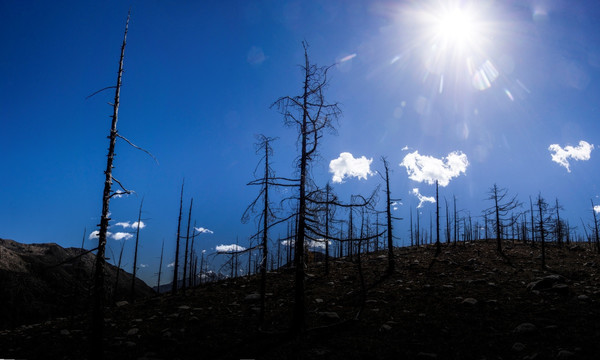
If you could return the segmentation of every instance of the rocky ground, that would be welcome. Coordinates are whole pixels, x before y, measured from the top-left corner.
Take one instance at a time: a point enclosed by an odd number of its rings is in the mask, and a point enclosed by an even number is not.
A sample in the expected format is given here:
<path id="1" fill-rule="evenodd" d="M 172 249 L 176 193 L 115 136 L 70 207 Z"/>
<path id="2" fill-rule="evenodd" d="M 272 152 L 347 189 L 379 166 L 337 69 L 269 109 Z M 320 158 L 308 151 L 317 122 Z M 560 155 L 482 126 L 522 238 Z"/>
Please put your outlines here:
<path id="1" fill-rule="evenodd" d="M 120 303 L 106 310 L 106 359 L 360 359 L 364 358 L 469 359 L 597 359 L 600 351 L 600 256 L 589 250 L 587 244 L 547 248 L 547 269 L 541 269 L 540 248 L 520 243 L 505 242 L 503 256 L 496 252 L 495 242 L 478 241 L 443 246 L 441 255 L 434 261 L 434 247 L 397 249 L 396 273 L 385 277 L 386 258 L 383 252 L 362 256 L 366 292 L 362 292 L 357 260 L 333 259 L 329 276 L 324 276 L 322 263 L 310 264 L 307 276 L 307 331 L 299 338 L 288 335 L 293 293 L 293 272 L 285 271 L 269 273 L 266 322 L 258 329 L 256 293 L 258 286 L 256 278 L 242 278 L 205 285 L 174 296 L 166 295 L 140 300 L 133 304 Z M 85 313 L 0 332 L 0 358 L 30 358 L 82 359 L 88 356 L 88 326 Z"/>

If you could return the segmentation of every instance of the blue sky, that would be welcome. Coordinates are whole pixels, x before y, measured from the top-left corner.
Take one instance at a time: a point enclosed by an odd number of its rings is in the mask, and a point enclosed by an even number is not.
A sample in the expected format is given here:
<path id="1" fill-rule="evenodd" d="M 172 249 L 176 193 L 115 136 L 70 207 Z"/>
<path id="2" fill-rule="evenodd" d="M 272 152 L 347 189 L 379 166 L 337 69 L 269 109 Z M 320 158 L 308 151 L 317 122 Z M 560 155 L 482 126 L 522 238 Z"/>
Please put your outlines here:
<path id="1" fill-rule="evenodd" d="M 84 228 L 90 233 L 99 221 L 106 152 L 113 92 L 105 92 L 86 100 L 88 94 L 115 83 L 122 32 L 128 8 L 132 7 L 119 116 L 119 133 L 155 154 L 160 164 L 122 142 L 118 143 L 114 176 L 138 194 L 111 201 L 113 223 L 136 220 L 139 203 L 144 196 L 144 228 L 141 233 L 140 276 L 153 284 L 163 238 L 167 262 L 173 261 L 180 186 L 185 177 L 184 204 L 194 197 L 193 221 L 215 233 L 201 235 L 199 247 L 212 253 L 219 244 L 246 243 L 255 228 L 252 222 L 243 225 L 239 219 L 258 189 L 246 186 L 260 157 L 253 151 L 256 133 L 279 138 L 274 144 L 274 170 L 281 176 L 293 176 L 293 163 L 297 153 L 295 129 L 284 127 L 281 115 L 269 106 L 280 96 L 298 94 L 301 89 L 302 40 L 308 41 L 311 61 L 320 65 L 338 64 L 331 69 L 327 100 L 339 103 L 343 112 L 336 134 L 326 134 L 312 172 L 319 185 L 334 179 L 328 164 L 346 151 L 356 158 L 373 159 L 366 171 L 383 170 L 379 158 L 386 155 L 392 167 L 392 195 L 404 199 L 396 215 L 408 219 L 408 209 L 420 203 L 412 191 L 416 187 L 423 196 L 434 196 L 435 187 L 427 183 L 427 176 L 450 178 L 439 196 L 457 197 L 459 208 L 480 216 L 488 188 L 496 183 L 525 201 L 541 192 L 548 200 L 559 199 L 570 222 L 591 221 L 590 198 L 599 203 L 598 172 L 600 73 L 600 8 L 593 2 L 549 1 L 220 1 L 174 2 L 56 1 L 0 1 L 0 122 L 0 168 L 0 237 L 25 242 L 55 242 L 65 246 L 80 246 Z M 333 186 L 342 198 L 371 192 L 381 181 L 377 175 L 349 176 Z M 400 166 L 408 154 L 424 163 L 409 178 L 408 166 Z M 407 240 L 408 220 L 396 224 L 396 234 Z M 450 166 L 446 161 L 464 153 L 467 160 Z M 425 202 L 420 210 L 427 216 L 435 207 Z M 558 144 L 556 162 L 549 148 L 551 144 Z M 119 242 L 111 238 L 108 242 L 116 252 Z M 360 175 L 360 167 L 347 170 Z M 92 240 L 85 241 L 88 248 L 95 246 Z M 126 231 L 114 225 L 112 231 Z"/>

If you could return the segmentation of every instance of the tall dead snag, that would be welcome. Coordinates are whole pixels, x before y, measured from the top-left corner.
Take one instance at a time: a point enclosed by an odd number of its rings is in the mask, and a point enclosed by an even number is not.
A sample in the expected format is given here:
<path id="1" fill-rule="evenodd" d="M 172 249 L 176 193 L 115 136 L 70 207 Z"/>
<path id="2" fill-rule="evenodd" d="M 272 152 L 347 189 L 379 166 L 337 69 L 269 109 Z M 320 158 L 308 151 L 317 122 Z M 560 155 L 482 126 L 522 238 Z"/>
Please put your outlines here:
<path id="1" fill-rule="evenodd" d="M 545 248 L 546 236 L 549 232 L 547 227 L 552 223 L 551 215 L 548 204 L 545 200 L 540 193 L 538 196 L 536 203 L 539 212 L 539 216 L 537 226 L 537 230 L 539 231 L 541 243 L 541 266 L 544 270 L 546 266 L 545 261 Z"/>
<path id="2" fill-rule="evenodd" d="M 502 237 L 502 230 L 503 226 L 512 226 L 512 223 L 506 224 L 508 214 L 512 212 L 516 208 L 521 206 L 521 203 L 516 199 L 516 195 L 507 200 L 508 190 L 504 188 L 500 188 L 495 184 L 488 190 L 489 197 L 485 200 L 489 200 L 493 201 L 494 205 L 485 210 L 485 213 L 495 217 L 495 222 L 494 220 L 497 244 L 497 250 L 500 254 L 502 251 L 501 241 Z"/>
<path id="3" fill-rule="evenodd" d="M 307 198 L 308 188 L 312 183 L 309 178 L 309 166 L 317 154 L 318 142 L 321 138 L 325 129 L 333 129 L 332 122 L 341 115 L 341 111 L 336 103 L 331 104 L 325 101 L 324 93 L 328 82 L 327 74 L 330 67 L 318 67 L 310 62 L 308 55 L 308 44 L 303 41 L 304 55 L 302 94 L 295 96 L 287 96 L 279 98 L 274 104 L 284 117 L 284 123 L 288 126 L 295 127 L 298 132 L 298 141 L 300 145 L 300 153 L 296 166 L 299 177 L 298 192 L 298 223 L 296 236 L 294 261 L 295 267 L 295 290 L 292 329 L 295 333 L 302 331 L 305 325 L 304 313 L 305 309 L 304 291 L 305 261 L 305 238 L 307 230 Z"/>
<path id="4" fill-rule="evenodd" d="M 183 198 L 184 182 L 182 182 L 180 200 L 180 207 L 179 211 L 177 231 L 176 240 L 176 247 L 174 265 L 173 275 L 172 290 L 172 294 L 176 294 L 178 286 L 178 272 L 179 258 L 180 238 L 181 222 L 182 214 Z"/>
<path id="5" fill-rule="evenodd" d="M 186 286 L 186 279 L 188 263 L 188 250 L 189 242 L 190 234 L 189 236 L 191 222 L 192 210 L 193 202 L 193 198 L 191 198 L 188 219 L 186 237 L 185 245 L 184 258 L 183 272 L 182 285 L 182 289 L 185 290 Z"/>
<path id="6" fill-rule="evenodd" d="M 96 359 L 102 359 L 104 350 L 103 343 L 104 323 L 105 279 L 104 273 L 105 259 L 105 250 L 109 220 L 109 205 L 111 197 L 115 195 L 112 191 L 112 180 L 114 179 L 112 175 L 113 163 L 115 155 L 115 146 L 118 135 L 117 128 L 120 93 L 127 34 L 130 14 L 128 14 L 126 22 L 121 50 L 113 108 L 112 122 L 109 137 L 109 147 L 108 151 L 103 194 L 102 199 L 102 209 L 95 266 L 93 300 L 92 327 L 91 345 L 90 350 L 91 358 Z"/>
<path id="7" fill-rule="evenodd" d="M 274 172 L 270 165 L 270 156 L 274 153 L 270 143 L 276 139 L 268 137 L 259 134 L 256 149 L 257 153 L 263 153 L 263 157 L 259 163 L 264 163 L 264 169 L 262 172 L 262 177 L 259 178 L 256 169 L 254 175 L 256 179 L 246 185 L 259 185 L 261 189 L 258 195 L 245 211 L 242 217 L 242 222 L 248 222 L 250 213 L 257 212 L 256 208 L 261 200 L 263 206 L 259 216 L 259 223 L 262 219 L 262 230 L 254 236 L 256 237 L 261 235 L 261 255 L 259 267 L 260 275 L 260 297 L 259 326 L 262 326 L 265 314 L 266 277 L 267 273 L 268 249 L 268 231 L 271 226 L 270 221 L 276 217 L 271 208 L 269 197 L 269 190 L 270 186 L 286 186 L 282 182 L 289 182 L 290 179 L 279 178 L 275 177 Z"/>
<path id="8" fill-rule="evenodd" d="M 161 282 L 162 266 L 163 261 L 164 245 L 164 240 L 163 238 L 161 249 L 161 253 L 159 263 L 159 270 L 157 274 L 158 275 L 157 286 L 157 293 L 161 294 L 160 293 L 160 286 Z"/>
<path id="9" fill-rule="evenodd" d="M 132 281 L 131 286 L 130 297 L 132 301 L 135 299 L 135 284 L 137 268 L 137 259 L 139 240 L 139 236 L 141 220 L 141 216 L 143 204 L 144 199 L 142 199 L 140 205 L 138 218 L 136 232 L 135 248 L 134 253 L 134 258 L 132 276 Z"/>
<path id="10" fill-rule="evenodd" d="M 392 217 L 391 210 L 391 205 L 392 201 L 400 201 L 391 199 L 391 193 L 389 181 L 389 164 L 386 158 L 382 157 L 381 159 L 385 170 L 385 176 L 384 180 L 386 184 L 386 204 L 387 226 L 387 237 L 388 259 L 387 273 L 389 274 L 393 273 L 395 269 L 395 265 L 393 239 L 393 234 L 392 219 L 399 220 L 401 219 Z M 412 223 L 411 225 L 411 233 L 412 231 Z M 412 234 L 411 237 L 412 240 Z"/>

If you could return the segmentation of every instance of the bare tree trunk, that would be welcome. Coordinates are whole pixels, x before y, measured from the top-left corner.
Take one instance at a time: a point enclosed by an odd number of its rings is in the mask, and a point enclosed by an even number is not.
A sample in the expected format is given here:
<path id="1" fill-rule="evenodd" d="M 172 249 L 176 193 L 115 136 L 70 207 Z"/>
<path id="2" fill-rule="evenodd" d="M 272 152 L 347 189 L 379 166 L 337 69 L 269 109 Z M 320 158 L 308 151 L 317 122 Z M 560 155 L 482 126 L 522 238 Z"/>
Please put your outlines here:
<path id="1" fill-rule="evenodd" d="M 178 219 L 178 223 L 176 239 L 176 248 L 174 264 L 173 278 L 172 289 L 172 294 L 176 294 L 178 287 L 178 271 L 179 259 L 180 237 L 180 228 L 181 224 L 182 212 L 183 196 L 184 182 L 182 182 L 181 192 L 180 199 L 180 207 Z"/>
<path id="2" fill-rule="evenodd" d="M 157 291 L 160 295 L 161 273 L 162 275 L 163 252 L 164 254 L 164 238 L 162 242 L 162 243 L 160 259 L 159 264 L 158 278 L 157 285 Z"/>
<path id="3" fill-rule="evenodd" d="M 130 297 L 131 301 L 134 301 L 135 297 L 135 284 L 137 269 L 137 259 L 139 239 L 140 226 L 143 203 L 144 199 L 142 198 L 140 205 L 137 225 L 136 234 L 135 248 L 134 253 L 134 258 L 132 276 L 132 281 L 131 286 Z"/>
<path id="4" fill-rule="evenodd" d="M 391 194 L 389 180 L 389 168 L 387 160 L 385 158 L 381 158 L 383 162 L 385 171 L 386 191 L 386 204 L 387 226 L 388 264 L 387 269 L 387 273 L 390 274 L 394 272 L 395 268 L 395 264 L 393 244 L 393 237 L 391 207 Z"/>
<path id="5" fill-rule="evenodd" d="M 189 234 L 191 222 L 192 209 L 193 203 L 193 198 L 191 198 L 188 219 L 186 237 L 184 255 L 183 275 L 182 282 L 182 289 L 185 290 L 186 286 L 187 267 L 188 263 L 188 252 L 189 238 Z"/>
<path id="6" fill-rule="evenodd" d="M 111 196 L 113 162 L 115 154 L 115 147 L 117 136 L 117 128 L 120 93 L 127 33 L 130 14 L 128 14 L 121 49 L 114 102 L 111 128 L 109 138 L 109 146 L 106 165 L 101 217 L 97 252 L 95 265 L 93 307 L 92 322 L 92 329 L 90 355 L 91 359 L 102 359 L 104 356 L 104 346 L 103 342 L 104 330 L 104 322 L 105 278 L 104 274 L 105 258 L 105 248 L 107 237 L 107 231 L 109 223 L 109 204 Z"/>

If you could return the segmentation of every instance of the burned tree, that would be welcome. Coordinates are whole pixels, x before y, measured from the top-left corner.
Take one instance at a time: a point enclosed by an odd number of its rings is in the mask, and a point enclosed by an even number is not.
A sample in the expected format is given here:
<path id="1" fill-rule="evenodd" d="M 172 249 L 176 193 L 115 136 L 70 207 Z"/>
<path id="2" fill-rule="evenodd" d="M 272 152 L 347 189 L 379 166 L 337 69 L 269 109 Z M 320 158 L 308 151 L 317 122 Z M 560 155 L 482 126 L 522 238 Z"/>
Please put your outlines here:
<path id="1" fill-rule="evenodd" d="M 90 353 L 92 358 L 97 359 L 103 358 L 104 309 L 105 293 L 105 278 L 104 273 L 105 261 L 105 250 L 109 220 L 109 207 L 110 199 L 118 192 L 112 192 L 112 184 L 113 180 L 120 184 L 112 175 L 116 141 L 118 136 L 117 127 L 121 85 L 123 70 L 124 57 L 128 27 L 130 15 L 128 13 L 121 50 L 113 108 L 112 122 L 109 137 L 109 147 L 108 151 L 103 194 L 102 199 L 102 208 L 98 241 L 98 246 L 96 257 L 94 279 L 94 286 L 91 343 Z"/>
<path id="2" fill-rule="evenodd" d="M 392 220 L 402 220 L 399 218 L 392 217 L 391 212 L 391 203 L 394 199 L 391 199 L 390 183 L 389 178 L 389 164 L 386 158 L 382 157 L 381 159 L 383 163 L 385 171 L 385 178 L 383 178 L 386 184 L 386 205 L 387 227 L 387 237 L 388 259 L 387 273 L 392 274 L 395 268 L 395 264 L 393 248 L 393 233 Z M 393 201 L 399 201 L 398 199 Z M 411 228 L 412 230 L 412 223 Z M 412 240 L 412 234 L 411 237 Z"/>
<path id="3" fill-rule="evenodd" d="M 172 290 L 172 294 L 176 294 L 178 286 L 178 272 L 179 258 L 180 238 L 181 222 L 182 214 L 183 198 L 184 182 L 182 182 L 180 198 L 180 207 L 179 211 L 177 231 L 176 240 L 176 247 L 174 264 L 173 275 Z"/>
<path id="4" fill-rule="evenodd" d="M 294 258 L 295 270 L 295 291 L 292 328 L 293 332 L 303 331 L 304 323 L 305 300 L 304 298 L 305 256 L 304 252 L 308 213 L 307 204 L 307 193 L 312 183 L 309 177 L 309 167 L 317 155 L 318 143 L 326 129 L 333 129 L 333 122 L 341 115 L 341 111 L 336 103 L 328 103 L 325 99 L 324 93 L 328 83 L 328 72 L 332 67 L 318 67 L 310 62 L 308 55 L 308 44 L 303 41 L 304 54 L 303 77 L 301 94 L 296 96 L 286 96 L 279 98 L 273 105 L 283 114 L 285 125 L 297 128 L 300 147 L 300 154 L 297 161 L 296 168 L 299 176 L 298 193 L 298 223 L 295 244 L 295 254 Z"/>
<path id="5" fill-rule="evenodd" d="M 257 212 L 260 200 L 262 200 L 262 208 L 258 219 L 262 224 L 262 229 L 255 236 L 261 236 L 261 260 L 259 265 L 260 275 L 260 300 L 259 323 L 261 326 L 264 320 L 265 312 L 266 276 L 267 272 L 268 250 L 268 231 L 271 226 L 270 221 L 276 217 L 271 207 L 269 199 L 269 194 L 270 186 L 286 186 L 284 185 L 294 186 L 295 185 L 283 184 L 282 181 L 292 183 L 291 179 L 276 178 L 274 172 L 270 165 L 269 157 L 274 153 L 270 143 L 276 139 L 268 137 L 259 134 L 256 145 L 257 153 L 265 153 L 259 163 L 264 163 L 264 169 L 262 172 L 262 178 L 257 176 L 258 165 L 255 171 L 255 179 L 246 185 L 256 185 L 260 186 L 260 191 L 258 195 L 245 211 L 242 217 L 242 222 L 247 222 L 251 212 Z"/>
<path id="6" fill-rule="evenodd" d="M 131 300 L 133 301 L 135 297 L 135 284 L 137 269 L 137 260 L 139 240 L 139 235 L 141 222 L 141 218 L 143 203 L 144 199 L 142 199 L 140 205 L 137 224 L 136 231 L 136 235 L 134 255 L 134 259 L 133 264 L 132 279 L 130 295 Z"/>
<path id="7" fill-rule="evenodd" d="M 508 194 L 508 190 L 505 188 L 500 188 L 495 184 L 488 190 L 489 197 L 485 200 L 489 200 L 493 201 L 493 205 L 484 211 L 486 215 L 490 215 L 494 217 L 493 222 L 495 229 L 497 244 L 497 251 L 501 253 L 502 251 L 501 241 L 503 234 L 502 230 L 504 226 L 512 226 L 512 222 L 507 224 L 507 215 L 522 204 L 517 200 L 516 195 L 509 199 L 507 198 Z"/>
<path id="8" fill-rule="evenodd" d="M 182 281 L 182 289 L 185 290 L 186 286 L 186 281 L 188 262 L 188 251 L 190 234 L 190 229 L 192 213 L 193 202 L 193 198 L 191 198 L 189 210 L 187 228 L 185 245 L 184 256 L 183 274 Z"/>

